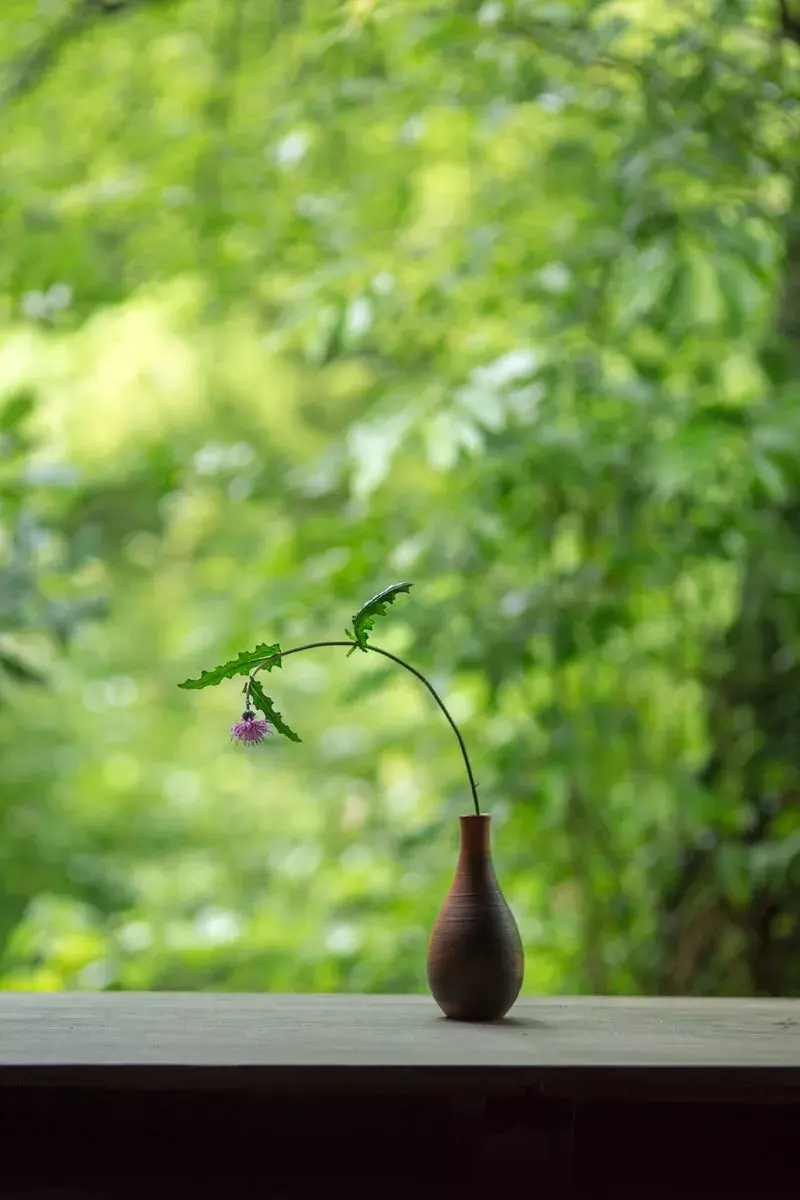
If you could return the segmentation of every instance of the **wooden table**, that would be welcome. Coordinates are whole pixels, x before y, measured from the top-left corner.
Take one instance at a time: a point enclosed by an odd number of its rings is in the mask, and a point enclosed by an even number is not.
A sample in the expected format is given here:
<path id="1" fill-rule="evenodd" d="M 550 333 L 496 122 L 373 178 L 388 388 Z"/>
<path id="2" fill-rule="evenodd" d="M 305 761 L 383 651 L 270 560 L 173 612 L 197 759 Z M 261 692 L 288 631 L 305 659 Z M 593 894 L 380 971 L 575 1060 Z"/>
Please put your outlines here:
<path id="1" fill-rule="evenodd" d="M 426 997 L 229 995 L 144 993 L 0 994 L 0 1197 L 39 1198 L 174 1195 L 232 1200 L 247 1196 L 350 1195 L 428 1197 L 501 1194 L 526 1182 L 546 1196 L 655 1195 L 800 1195 L 800 1001 L 676 1000 L 567 998 L 522 1000 L 507 1021 L 487 1027 L 446 1022 Z"/>

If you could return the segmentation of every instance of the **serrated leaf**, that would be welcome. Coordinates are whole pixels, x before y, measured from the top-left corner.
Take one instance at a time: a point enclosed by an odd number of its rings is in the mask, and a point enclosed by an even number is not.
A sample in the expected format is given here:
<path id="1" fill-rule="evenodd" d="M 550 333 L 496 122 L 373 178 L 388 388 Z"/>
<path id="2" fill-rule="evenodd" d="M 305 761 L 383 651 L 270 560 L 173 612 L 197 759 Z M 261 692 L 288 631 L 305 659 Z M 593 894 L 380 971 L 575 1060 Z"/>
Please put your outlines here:
<path id="1" fill-rule="evenodd" d="M 209 671 L 202 671 L 199 678 L 189 679 L 178 685 L 183 690 L 198 690 L 211 686 L 215 686 L 224 680 L 248 674 L 263 661 L 280 652 L 280 647 L 278 643 L 270 645 L 265 643 L 257 645 L 254 650 L 240 653 L 236 658 Z M 268 671 L 281 665 L 281 658 L 276 658 L 273 663 L 269 663 L 263 668 Z"/>
<path id="2" fill-rule="evenodd" d="M 298 743 L 302 740 L 284 721 L 281 714 L 277 711 L 271 698 L 265 695 L 261 683 L 257 680 L 253 680 L 250 689 L 250 696 L 254 705 L 261 711 L 275 730 L 291 741 Z"/>
<path id="3" fill-rule="evenodd" d="M 387 606 L 393 603 L 398 594 L 410 592 L 412 584 L 407 582 L 391 585 L 373 597 L 362 606 L 353 617 L 353 631 L 356 643 L 362 650 L 366 649 L 369 632 L 373 629 L 376 617 L 387 614 Z"/>

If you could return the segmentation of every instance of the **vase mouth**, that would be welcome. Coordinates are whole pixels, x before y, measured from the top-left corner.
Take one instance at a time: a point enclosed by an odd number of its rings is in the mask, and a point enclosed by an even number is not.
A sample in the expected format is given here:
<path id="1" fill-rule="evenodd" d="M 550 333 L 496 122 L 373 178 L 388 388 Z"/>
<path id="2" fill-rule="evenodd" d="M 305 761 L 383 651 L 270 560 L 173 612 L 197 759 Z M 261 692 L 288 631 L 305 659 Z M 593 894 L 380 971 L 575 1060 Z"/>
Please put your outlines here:
<path id="1" fill-rule="evenodd" d="M 460 854 L 470 856 L 477 855 L 488 856 L 491 837 L 491 823 L 489 814 L 462 814 L 459 819 L 459 830 Z"/>

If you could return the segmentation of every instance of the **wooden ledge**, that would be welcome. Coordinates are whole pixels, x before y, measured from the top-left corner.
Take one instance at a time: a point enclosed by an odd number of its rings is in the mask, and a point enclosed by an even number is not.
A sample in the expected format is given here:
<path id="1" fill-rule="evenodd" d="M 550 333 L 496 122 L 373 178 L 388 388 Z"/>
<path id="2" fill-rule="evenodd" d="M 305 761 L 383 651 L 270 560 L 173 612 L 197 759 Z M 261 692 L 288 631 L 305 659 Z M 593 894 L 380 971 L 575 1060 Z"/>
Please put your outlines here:
<path id="1" fill-rule="evenodd" d="M 522 999 L 508 1020 L 496 1025 L 464 1025 L 444 1020 L 430 998 L 358 995 L 314 996 L 187 993 L 7 993 L 0 995 L 0 1086 L 227 1087 L 308 1091 L 374 1088 L 378 1079 L 382 1090 L 448 1090 L 457 1079 L 459 1087 L 531 1089 L 538 1094 L 576 1098 L 608 1093 L 688 1094 L 698 1089 L 729 1094 L 744 1090 L 752 1101 L 757 1090 L 773 1097 L 800 1098 L 800 1000 L 594 998 Z"/>
<path id="2" fill-rule="evenodd" d="M 253 1200 L 257 1197 L 382 1196 L 387 1200 L 514 1195 L 524 1179 L 553 1200 L 612 1195 L 623 1200 L 749 1195 L 765 1200 L 796 1194 L 800 1163 L 797 1117 L 800 1100 L 800 1001 L 612 999 L 524 999 L 507 1022 L 489 1027 L 446 1022 L 428 997 L 239 995 L 142 993 L 22 994 L 0 993 L 0 1197 L 99 1200 L 168 1196 L 172 1200 Z"/>

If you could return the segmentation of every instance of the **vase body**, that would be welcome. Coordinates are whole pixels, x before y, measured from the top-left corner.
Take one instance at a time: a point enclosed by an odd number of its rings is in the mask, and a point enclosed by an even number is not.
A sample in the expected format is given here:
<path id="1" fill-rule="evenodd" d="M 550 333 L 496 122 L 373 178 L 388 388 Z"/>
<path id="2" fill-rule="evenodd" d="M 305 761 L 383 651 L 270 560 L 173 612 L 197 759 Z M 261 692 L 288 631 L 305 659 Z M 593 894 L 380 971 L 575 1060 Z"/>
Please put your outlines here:
<path id="1" fill-rule="evenodd" d="M 427 961 L 428 981 L 432 995 L 447 1018 L 468 1021 L 489 1021 L 501 1019 L 510 1009 L 519 995 L 524 973 L 524 953 L 517 925 L 497 882 L 491 857 L 490 816 L 460 816 L 460 848 L 455 877 L 431 933 Z"/>

